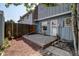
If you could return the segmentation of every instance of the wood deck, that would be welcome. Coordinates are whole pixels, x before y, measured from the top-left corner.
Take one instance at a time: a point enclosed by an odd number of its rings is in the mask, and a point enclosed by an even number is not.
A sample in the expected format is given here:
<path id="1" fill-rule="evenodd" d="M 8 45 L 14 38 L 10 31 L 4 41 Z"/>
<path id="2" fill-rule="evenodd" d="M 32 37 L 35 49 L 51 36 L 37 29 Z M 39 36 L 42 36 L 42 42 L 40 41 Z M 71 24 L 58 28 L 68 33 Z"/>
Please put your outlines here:
<path id="1" fill-rule="evenodd" d="M 27 40 L 27 39 L 32 42 L 38 45 L 39 45 L 39 46 L 44 48 L 48 46 L 53 42 L 57 40 L 57 37 L 47 36 L 42 35 L 38 34 L 34 34 L 32 35 L 26 35 L 22 36 Z"/>

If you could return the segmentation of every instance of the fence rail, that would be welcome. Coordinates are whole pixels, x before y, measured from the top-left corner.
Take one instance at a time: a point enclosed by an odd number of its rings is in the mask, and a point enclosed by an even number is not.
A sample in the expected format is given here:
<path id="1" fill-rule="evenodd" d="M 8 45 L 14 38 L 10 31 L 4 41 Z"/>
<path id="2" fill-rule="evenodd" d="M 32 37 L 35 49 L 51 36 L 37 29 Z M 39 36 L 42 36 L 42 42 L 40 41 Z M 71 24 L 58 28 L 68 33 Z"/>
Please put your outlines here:
<path id="1" fill-rule="evenodd" d="M 35 25 L 22 24 L 16 23 L 11 23 L 5 22 L 5 37 L 7 37 L 12 36 L 17 37 L 21 36 L 25 34 L 35 33 Z"/>

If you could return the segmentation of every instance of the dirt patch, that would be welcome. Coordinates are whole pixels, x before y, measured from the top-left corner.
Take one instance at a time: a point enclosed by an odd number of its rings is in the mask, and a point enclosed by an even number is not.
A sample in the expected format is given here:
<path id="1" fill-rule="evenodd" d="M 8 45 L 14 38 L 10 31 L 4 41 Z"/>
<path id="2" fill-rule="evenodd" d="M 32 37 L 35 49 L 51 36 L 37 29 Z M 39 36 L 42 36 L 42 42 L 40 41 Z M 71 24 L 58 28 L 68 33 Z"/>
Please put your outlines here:
<path id="1" fill-rule="evenodd" d="M 28 44 L 23 41 L 23 38 L 19 38 L 15 40 L 11 40 L 9 41 L 10 47 L 8 48 L 4 51 L 6 53 L 3 55 L 8 56 L 40 56 L 41 54 L 39 52 L 39 47 L 34 45 L 35 44 L 32 44 L 29 42 L 31 45 Z M 35 49 L 32 48 L 33 45 Z M 35 50 L 36 49 L 38 50 Z"/>

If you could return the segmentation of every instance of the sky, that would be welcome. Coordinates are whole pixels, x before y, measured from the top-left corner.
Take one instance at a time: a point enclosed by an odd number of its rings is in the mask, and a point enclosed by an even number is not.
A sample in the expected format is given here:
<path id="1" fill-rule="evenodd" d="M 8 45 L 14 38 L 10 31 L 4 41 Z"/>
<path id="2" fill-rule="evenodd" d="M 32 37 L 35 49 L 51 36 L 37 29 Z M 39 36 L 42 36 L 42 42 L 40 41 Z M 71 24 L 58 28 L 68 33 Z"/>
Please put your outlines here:
<path id="1" fill-rule="evenodd" d="M 10 5 L 10 7 L 6 8 L 4 3 L 0 3 L 0 10 L 4 12 L 5 21 L 12 19 L 12 20 L 16 22 L 21 18 L 19 17 L 23 15 L 27 12 L 26 9 L 23 5 L 23 4 L 18 6 Z"/>

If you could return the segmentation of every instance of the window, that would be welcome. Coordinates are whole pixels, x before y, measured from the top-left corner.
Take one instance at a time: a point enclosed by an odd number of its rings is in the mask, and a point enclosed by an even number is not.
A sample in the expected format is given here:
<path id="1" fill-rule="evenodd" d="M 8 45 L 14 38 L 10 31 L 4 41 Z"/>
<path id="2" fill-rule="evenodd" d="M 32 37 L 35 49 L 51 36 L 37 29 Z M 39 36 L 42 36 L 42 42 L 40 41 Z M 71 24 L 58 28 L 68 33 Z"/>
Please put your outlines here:
<path id="1" fill-rule="evenodd" d="M 43 30 L 47 30 L 47 26 L 43 26 Z"/>
<path id="2" fill-rule="evenodd" d="M 29 17 L 29 15 L 27 15 L 27 20 Z"/>
<path id="3" fill-rule="evenodd" d="M 57 27 L 58 25 L 58 20 L 54 19 L 56 20 L 52 20 L 52 26 L 53 26 Z"/>
<path id="4" fill-rule="evenodd" d="M 72 17 L 69 17 L 65 19 L 64 24 L 66 26 L 71 26 L 72 23 L 71 18 Z"/>

